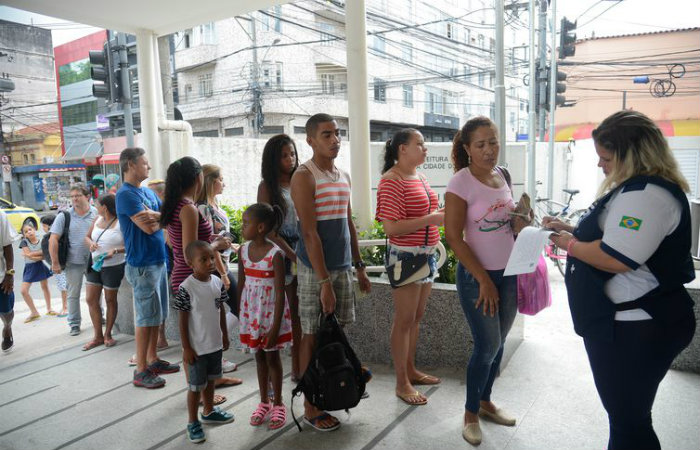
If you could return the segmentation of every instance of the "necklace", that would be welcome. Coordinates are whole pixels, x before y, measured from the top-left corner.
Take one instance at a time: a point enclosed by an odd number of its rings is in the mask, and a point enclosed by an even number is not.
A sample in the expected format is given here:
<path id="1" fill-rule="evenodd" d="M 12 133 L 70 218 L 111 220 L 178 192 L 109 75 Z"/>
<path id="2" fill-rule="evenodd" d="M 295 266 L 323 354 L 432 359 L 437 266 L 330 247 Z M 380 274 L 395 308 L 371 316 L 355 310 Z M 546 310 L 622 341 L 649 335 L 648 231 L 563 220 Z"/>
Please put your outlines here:
<path id="1" fill-rule="evenodd" d="M 340 172 L 334 165 L 332 170 L 330 171 L 321 168 L 311 159 L 311 163 L 329 179 L 333 182 L 337 182 L 340 178 Z"/>

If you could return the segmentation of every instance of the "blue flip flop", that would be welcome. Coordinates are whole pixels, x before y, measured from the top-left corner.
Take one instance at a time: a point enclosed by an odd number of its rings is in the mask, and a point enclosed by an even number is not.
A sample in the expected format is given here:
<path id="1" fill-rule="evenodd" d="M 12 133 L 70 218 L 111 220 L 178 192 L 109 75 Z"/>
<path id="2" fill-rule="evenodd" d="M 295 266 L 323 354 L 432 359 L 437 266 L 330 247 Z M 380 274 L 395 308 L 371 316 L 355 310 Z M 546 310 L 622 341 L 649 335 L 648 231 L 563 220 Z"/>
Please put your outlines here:
<path id="1" fill-rule="evenodd" d="M 318 425 L 319 422 L 333 416 L 325 412 L 321 414 L 311 419 L 310 419 L 305 416 L 303 418 L 304 423 L 305 423 L 312 427 L 318 431 L 325 432 L 334 431 L 340 427 L 340 422 L 338 422 L 334 425 L 330 427 L 324 428 Z"/>

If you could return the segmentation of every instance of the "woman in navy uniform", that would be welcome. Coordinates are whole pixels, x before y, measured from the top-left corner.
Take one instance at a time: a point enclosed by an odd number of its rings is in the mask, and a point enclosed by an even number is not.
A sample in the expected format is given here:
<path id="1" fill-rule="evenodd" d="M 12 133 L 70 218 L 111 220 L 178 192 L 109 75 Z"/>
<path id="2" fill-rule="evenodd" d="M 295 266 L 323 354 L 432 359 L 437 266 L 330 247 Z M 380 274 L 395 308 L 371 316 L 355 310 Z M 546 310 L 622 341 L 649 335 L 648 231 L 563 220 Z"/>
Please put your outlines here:
<path id="1" fill-rule="evenodd" d="M 633 111 L 620 111 L 606 118 L 592 133 L 599 163 L 606 177 L 599 191 L 599 196 L 575 228 L 553 218 L 545 218 L 542 224 L 561 232 L 551 240 L 558 246 L 568 250 L 565 280 L 575 331 L 583 337 L 597 390 L 608 415 L 610 427 L 609 450 L 637 450 L 660 449 L 660 443 L 653 429 L 651 411 L 657 389 L 675 357 L 690 343 L 695 331 L 694 304 L 683 285 L 695 278 L 691 254 L 691 226 L 689 206 L 685 193 L 689 188 L 660 129 L 646 115 Z"/>

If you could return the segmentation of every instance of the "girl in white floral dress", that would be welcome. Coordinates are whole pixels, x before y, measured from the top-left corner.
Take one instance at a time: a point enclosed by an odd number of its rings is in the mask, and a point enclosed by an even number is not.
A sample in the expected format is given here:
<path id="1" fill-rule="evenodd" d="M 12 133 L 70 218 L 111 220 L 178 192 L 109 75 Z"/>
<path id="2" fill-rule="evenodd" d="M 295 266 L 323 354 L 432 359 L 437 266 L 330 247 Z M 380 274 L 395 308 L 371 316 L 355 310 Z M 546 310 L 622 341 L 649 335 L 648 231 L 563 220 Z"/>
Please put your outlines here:
<path id="1" fill-rule="evenodd" d="M 238 286 L 240 303 L 239 324 L 240 341 L 244 352 L 255 353 L 261 401 L 249 420 L 252 426 L 259 426 L 269 417 L 269 429 L 281 428 L 286 422 L 286 409 L 282 401 L 282 366 L 279 350 L 289 347 L 292 343 L 291 318 L 284 291 L 285 269 L 282 250 L 266 239 L 268 233 L 279 228 L 283 220 L 282 210 L 277 206 L 273 207 L 266 203 L 257 203 L 247 208 L 242 217 L 242 236 L 248 241 L 239 250 Z M 274 401 L 271 405 L 268 380 L 272 383 Z"/>

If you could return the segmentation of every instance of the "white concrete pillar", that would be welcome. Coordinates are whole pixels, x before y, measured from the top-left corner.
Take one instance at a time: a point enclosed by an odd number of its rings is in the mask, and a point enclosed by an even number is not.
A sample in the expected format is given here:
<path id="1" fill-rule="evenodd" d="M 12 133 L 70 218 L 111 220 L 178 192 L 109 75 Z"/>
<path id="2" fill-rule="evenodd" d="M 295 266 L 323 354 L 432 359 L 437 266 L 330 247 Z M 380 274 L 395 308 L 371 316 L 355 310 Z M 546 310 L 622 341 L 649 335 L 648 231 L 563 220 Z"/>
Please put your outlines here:
<path id="1" fill-rule="evenodd" d="M 152 168 L 150 174 L 152 179 L 157 178 L 164 179 L 167 167 L 163 167 L 160 144 L 158 125 L 158 119 L 159 103 L 162 96 L 158 86 L 159 69 L 157 57 L 157 36 L 149 30 L 141 30 L 136 33 L 139 88 L 140 116 L 142 137 L 141 144 L 146 151 L 146 155 Z"/>
<path id="2" fill-rule="evenodd" d="M 352 207 L 357 219 L 358 229 L 367 230 L 372 222 L 371 199 L 370 144 L 368 102 L 368 82 L 366 32 L 366 13 L 365 0 L 353 0 L 346 2 L 346 36 L 348 87 L 348 98 L 352 100 L 348 102 L 349 136 L 351 147 Z"/>

